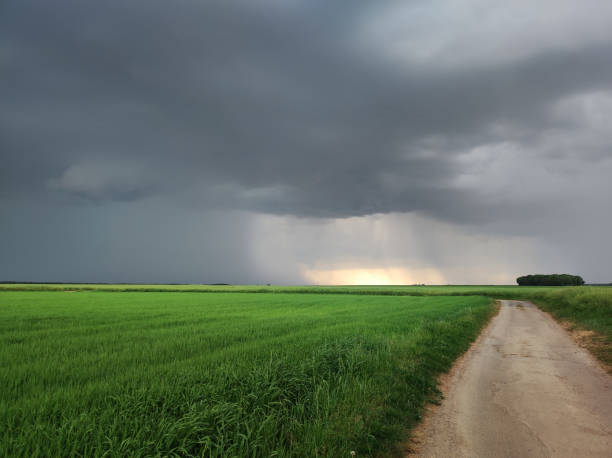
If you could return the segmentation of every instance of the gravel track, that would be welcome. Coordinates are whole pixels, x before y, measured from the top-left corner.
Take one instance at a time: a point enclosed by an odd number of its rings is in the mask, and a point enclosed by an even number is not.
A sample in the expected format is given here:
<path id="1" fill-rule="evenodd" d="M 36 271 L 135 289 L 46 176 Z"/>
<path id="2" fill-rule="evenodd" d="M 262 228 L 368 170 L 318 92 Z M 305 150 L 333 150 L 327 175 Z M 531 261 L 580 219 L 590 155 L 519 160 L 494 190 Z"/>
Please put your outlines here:
<path id="1" fill-rule="evenodd" d="M 516 301 L 501 301 L 501 309 L 479 339 L 456 365 L 445 383 L 447 387 L 442 405 L 431 409 L 416 432 L 409 456 L 440 457 L 612 457 L 612 379 L 586 350 L 580 348 L 550 316 L 528 302 Z"/>

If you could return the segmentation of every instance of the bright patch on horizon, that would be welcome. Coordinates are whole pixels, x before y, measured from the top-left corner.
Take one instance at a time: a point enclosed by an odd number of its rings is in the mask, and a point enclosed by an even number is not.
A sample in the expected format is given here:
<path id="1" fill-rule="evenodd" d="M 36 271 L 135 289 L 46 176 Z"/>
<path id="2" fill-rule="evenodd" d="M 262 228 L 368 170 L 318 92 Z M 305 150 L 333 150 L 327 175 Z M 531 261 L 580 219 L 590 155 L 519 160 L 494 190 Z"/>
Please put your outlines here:
<path id="1" fill-rule="evenodd" d="M 414 284 L 442 284 L 446 283 L 445 279 L 441 272 L 434 268 L 420 269 L 394 268 L 349 268 L 347 269 L 307 269 L 303 272 L 305 277 L 310 283 L 322 285 L 391 285 Z"/>

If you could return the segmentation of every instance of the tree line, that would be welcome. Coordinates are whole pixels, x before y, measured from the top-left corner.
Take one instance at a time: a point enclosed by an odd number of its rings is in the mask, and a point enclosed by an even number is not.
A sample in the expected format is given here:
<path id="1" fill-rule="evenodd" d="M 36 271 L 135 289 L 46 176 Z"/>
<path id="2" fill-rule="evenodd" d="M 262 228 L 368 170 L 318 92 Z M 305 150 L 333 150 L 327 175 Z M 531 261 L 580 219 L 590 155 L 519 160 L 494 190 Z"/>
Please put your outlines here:
<path id="1" fill-rule="evenodd" d="M 581 276 L 565 274 L 537 274 L 533 275 L 529 275 L 518 277 L 516 280 L 519 286 L 575 286 L 584 285 L 584 281 Z"/>

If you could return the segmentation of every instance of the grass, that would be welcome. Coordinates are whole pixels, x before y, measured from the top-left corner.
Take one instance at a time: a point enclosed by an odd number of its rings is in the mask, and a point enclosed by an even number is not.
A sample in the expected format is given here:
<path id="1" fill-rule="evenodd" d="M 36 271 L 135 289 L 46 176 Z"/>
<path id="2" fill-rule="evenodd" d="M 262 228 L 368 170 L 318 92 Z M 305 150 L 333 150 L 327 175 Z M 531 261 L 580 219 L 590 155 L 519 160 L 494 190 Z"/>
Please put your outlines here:
<path id="1" fill-rule="evenodd" d="M 504 296 L 517 293 L 549 291 L 555 287 L 549 287 L 527 286 L 523 287 L 511 286 L 484 286 L 462 285 L 431 286 L 289 286 L 233 285 L 209 285 L 187 284 L 171 285 L 161 284 L 21 284 L 0 284 L 0 291 L 93 291 L 116 292 L 198 292 L 273 293 L 318 294 L 389 295 L 430 296 L 450 295 L 455 296 L 471 295 Z M 603 289 L 610 289 L 606 287 L 596 287 Z"/>
<path id="2" fill-rule="evenodd" d="M 212 456 L 348 456 L 353 449 L 359 457 L 393 454 L 398 443 L 419 417 L 424 402 L 436 398 L 435 379 L 464 351 L 493 312 L 490 298 L 530 300 L 560 319 L 597 332 L 598 344 L 589 348 L 604 362 L 612 364 L 612 287 L 416 286 L 291 287 L 179 285 L 99 285 L 1 284 L 0 295 L 0 456 Z"/>
<path id="3" fill-rule="evenodd" d="M 0 300 L 0 456 L 281 456 L 349 456 L 351 450 L 362 456 L 390 454 L 412 424 L 418 420 L 424 401 L 436 397 L 436 376 L 447 369 L 468 346 L 494 311 L 489 298 L 480 296 L 429 296 L 425 297 L 337 294 L 261 294 L 142 292 L 137 294 L 85 292 L 3 291 Z"/>

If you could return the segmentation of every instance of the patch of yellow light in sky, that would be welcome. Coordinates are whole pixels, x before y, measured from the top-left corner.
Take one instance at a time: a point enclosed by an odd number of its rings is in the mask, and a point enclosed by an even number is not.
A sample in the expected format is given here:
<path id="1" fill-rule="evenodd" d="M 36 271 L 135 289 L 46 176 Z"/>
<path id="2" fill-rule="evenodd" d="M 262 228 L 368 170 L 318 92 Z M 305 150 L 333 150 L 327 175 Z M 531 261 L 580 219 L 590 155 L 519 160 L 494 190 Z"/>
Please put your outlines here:
<path id="1" fill-rule="evenodd" d="M 431 268 L 419 269 L 412 269 L 397 267 L 391 268 L 351 268 L 329 269 L 305 269 L 303 273 L 306 279 L 312 284 L 325 285 L 391 285 L 414 284 L 442 284 L 446 283 L 444 275 L 439 270 Z"/>

